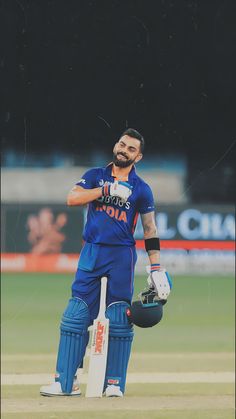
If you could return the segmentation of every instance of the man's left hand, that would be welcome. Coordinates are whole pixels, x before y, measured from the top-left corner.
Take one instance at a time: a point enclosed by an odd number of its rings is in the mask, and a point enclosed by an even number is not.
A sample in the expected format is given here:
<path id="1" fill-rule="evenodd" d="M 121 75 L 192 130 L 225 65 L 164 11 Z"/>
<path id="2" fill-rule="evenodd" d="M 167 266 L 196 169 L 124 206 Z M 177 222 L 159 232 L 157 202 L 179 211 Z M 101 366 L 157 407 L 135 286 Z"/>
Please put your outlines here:
<path id="1" fill-rule="evenodd" d="M 163 267 L 158 269 L 150 272 L 148 279 L 147 279 L 149 287 L 153 289 L 156 293 L 159 300 L 166 300 L 170 293 L 172 286 L 172 282 L 170 277 L 167 271 Z"/>

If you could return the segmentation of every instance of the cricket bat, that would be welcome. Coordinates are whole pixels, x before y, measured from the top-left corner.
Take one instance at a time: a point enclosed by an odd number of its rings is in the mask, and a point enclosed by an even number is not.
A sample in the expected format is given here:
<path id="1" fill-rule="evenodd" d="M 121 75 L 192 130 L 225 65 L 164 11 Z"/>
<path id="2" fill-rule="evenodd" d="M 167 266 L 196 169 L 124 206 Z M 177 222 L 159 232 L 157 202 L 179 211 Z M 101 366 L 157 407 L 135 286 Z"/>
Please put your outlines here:
<path id="1" fill-rule="evenodd" d="M 100 306 L 98 315 L 93 324 L 92 334 L 90 355 L 87 386 L 85 397 L 102 397 L 105 376 L 107 359 L 108 344 L 109 330 L 109 320 L 105 316 L 106 304 L 106 300 L 107 278 L 102 276 L 101 281 Z"/>

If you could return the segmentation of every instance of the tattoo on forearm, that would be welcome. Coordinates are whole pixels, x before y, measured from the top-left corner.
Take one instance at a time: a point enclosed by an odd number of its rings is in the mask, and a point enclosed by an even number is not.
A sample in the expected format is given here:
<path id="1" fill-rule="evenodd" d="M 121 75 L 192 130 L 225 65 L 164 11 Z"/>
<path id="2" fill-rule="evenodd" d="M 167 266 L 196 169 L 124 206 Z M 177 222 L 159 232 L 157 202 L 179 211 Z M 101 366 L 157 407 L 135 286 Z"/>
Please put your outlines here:
<path id="1" fill-rule="evenodd" d="M 157 237 L 157 228 L 156 228 L 154 212 L 149 212 L 151 213 L 143 214 L 141 215 L 141 219 L 143 227 L 144 235 L 145 238 L 156 237 Z"/>
<path id="2" fill-rule="evenodd" d="M 147 252 L 149 256 L 156 254 L 160 253 L 159 252 L 159 250 L 148 250 L 148 252 Z"/>

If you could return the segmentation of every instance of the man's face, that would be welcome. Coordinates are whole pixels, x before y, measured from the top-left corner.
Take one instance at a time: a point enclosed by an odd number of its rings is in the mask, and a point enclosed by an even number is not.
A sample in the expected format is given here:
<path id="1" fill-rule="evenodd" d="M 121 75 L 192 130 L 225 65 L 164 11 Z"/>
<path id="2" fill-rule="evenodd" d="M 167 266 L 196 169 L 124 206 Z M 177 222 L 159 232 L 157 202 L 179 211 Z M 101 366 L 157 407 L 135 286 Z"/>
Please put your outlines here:
<path id="1" fill-rule="evenodd" d="M 116 166 L 124 168 L 136 163 L 140 160 L 141 160 L 142 156 L 140 149 L 140 141 L 135 138 L 131 137 L 127 135 L 123 135 L 115 145 L 113 151 L 113 162 Z"/>

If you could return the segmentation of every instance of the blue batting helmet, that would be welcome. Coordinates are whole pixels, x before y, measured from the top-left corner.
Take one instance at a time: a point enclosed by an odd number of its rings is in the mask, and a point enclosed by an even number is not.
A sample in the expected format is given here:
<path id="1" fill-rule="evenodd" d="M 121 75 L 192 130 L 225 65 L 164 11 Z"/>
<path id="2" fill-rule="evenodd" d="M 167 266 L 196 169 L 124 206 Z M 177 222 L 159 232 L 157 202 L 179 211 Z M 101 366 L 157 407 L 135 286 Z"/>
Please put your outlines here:
<path id="1" fill-rule="evenodd" d="M 154 297 L 157 295 L 151 290 L 140 293 L 140 300 L 133 302 L 130 308 L 128 308 L 126 312 L 130 322 L 131 322 L 137 326 L 144 328 L 151 327 L 157 324 L 161 321 L 163 314 L 163 301 L 154 301 Z"/>

